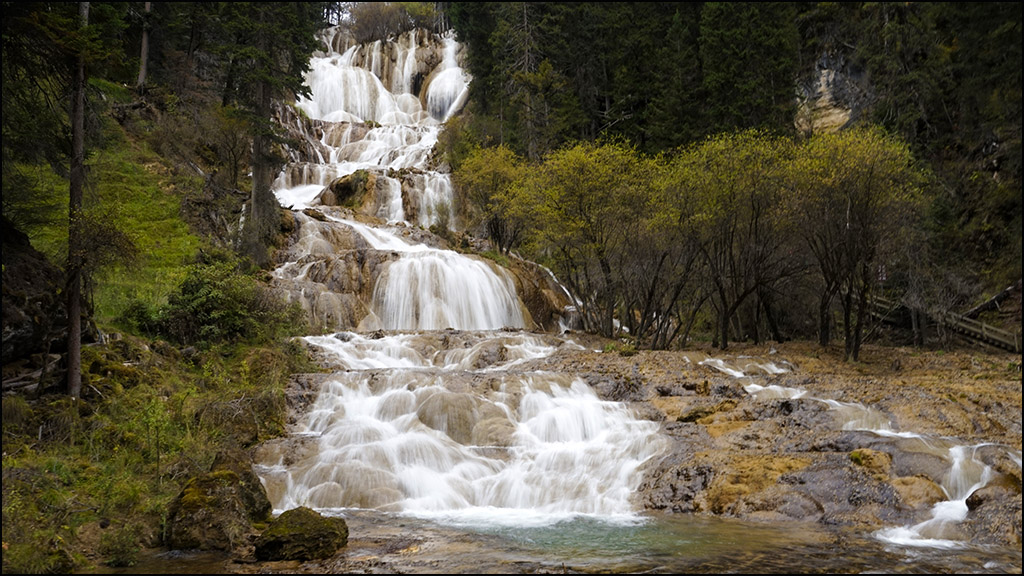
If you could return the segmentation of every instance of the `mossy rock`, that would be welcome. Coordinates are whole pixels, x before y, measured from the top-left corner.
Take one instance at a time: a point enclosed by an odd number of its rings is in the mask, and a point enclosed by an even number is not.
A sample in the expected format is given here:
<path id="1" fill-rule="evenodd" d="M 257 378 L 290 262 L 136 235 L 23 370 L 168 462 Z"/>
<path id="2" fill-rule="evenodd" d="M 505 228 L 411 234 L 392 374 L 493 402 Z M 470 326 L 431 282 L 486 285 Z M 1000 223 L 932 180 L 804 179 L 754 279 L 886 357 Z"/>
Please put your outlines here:
<path id="1" fill-rule="evenodd" d="M 255 523 L 266 522 L 271 516 L 273 509 L 261 480 L 252 469 L 251 458 L 243 451 L 239 449 L 227 449 L 218 453 L 211 468 L 211 472 L 229 471 L 235 473 L 238 477 L 237 493 L 243 504 L 250 520 Z"/>
<path id="2" fill-rule="evenodd" d="M 237 473 L 230 470 L 220 469 L 189 479 L 179 496 L 170 504 L 167 522 L 167 546 L 173 549 L 190 549 L 232 551 L 245 546 L 249 538 L 255 533 L 243 495 L 242 481 Z"/>
<path id="3" fill-rule="evenodd" d="M 347 544 L 348 536 L 348 527 L 344 519 L 335 517 L 326 517 L 307 507 L 299 507 L 285 512 L 275 519 L 257 539 L 255 545 L 255 557 L 261 561 L 300 560 L 326 559 L 331 557 Z"/>
<path id="4" fill-rule="evenodd" d="M 359 170 L 351 174 L 340 177 L 331 182 L 319 196 L 320 203 L 325 206 L 343 206 L 354 208 L 360 204 L 368 189 L 369 173 L 365 170 Z"/>

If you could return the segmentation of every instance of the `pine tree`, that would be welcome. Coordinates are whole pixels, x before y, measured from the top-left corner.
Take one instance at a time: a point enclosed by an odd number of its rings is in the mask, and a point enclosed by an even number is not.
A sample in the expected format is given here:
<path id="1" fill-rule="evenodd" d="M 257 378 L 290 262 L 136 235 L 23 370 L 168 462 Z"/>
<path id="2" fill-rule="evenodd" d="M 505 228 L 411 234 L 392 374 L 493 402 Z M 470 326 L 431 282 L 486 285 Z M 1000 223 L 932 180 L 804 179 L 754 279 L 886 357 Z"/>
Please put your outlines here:
<path id="1" fill-rule="evenodd" d="M 308 69 L 311 55 L 316 46 L 316 33 L 322 28 L 324 11 L 318 3 L 260 3 L 229 2 L 220 4 L 220 12 L 228 37 L 222 47 L 228 70 L 224 96 L 225 104 L 238 103 L 248 111 L 253 140 L 252 153 L 253 183 L 243 231 L 242 250 L 258 265 L 263 266 L 269 262 L 268 249 L 277 231 L 280 218 L 279 206 L 271 188 L 275 171 L 283 160 L 275 155 L 274 146 L 277 135 L 273 122 L 273 101 L 309 92 L 304 83 L 304 74 Z"/>

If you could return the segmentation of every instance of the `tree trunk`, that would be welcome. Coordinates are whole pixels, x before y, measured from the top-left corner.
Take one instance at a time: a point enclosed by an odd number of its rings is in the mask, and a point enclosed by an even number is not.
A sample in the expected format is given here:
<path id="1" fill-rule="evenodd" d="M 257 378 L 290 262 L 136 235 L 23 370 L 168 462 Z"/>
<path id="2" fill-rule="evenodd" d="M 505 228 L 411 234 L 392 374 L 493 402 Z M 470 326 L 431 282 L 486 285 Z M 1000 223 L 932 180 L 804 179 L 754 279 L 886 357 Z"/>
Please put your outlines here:
<path id="1" fill-rule="evenodd" d="M 785 338 L 782 333 L 778 322 L 772 309 L 772 300 L 771 296 L 766 296 L 760 299 L 765 317 L 768 324 L 771 336 L 775 341 L 780 343 L 785 341 Z"/>
<path id="2" fill-rule="evenodd" d="M 599 257 L 599 263 L 602 274 L 602 279 L 603 285 L 601 298 L 603 310 L 601 311 L 602 317 L 601 321 L 603 334 L 607 337 L 616 337 L 617 335 L 614 325 L 614 316 L 616 295 L 610 263 L 605 256 Z"/>
<path id="3" fill-rule="evenodd" d="M 144 9 L 143 27 L 142 31 L 139 72 L 135 90 L 140 94 L 144 93 L 147 74 L 149 43 L 149 35 L 151 6 L 151 2 L 144 2 Z"/>
<path id="4" fill-rule="evenodd" d="M 85 175 L 84 160 L 85 153 L 84 118 L 86 79 L 84 54 L 79 53 L 72 90 L 71 122 L 72 126 L 72 151 L 70 163 L 68 260 L 66 276 L 66 288 L 68 325 L 67 364 L 67 392 L 74 399 L 79 398 L 81 391 L 81 323 L 82 260 L 81 215 Z M 88 25 L 89 3 L 82 1 L 79 5 L 80 27 L 84 28 Z"/>
<path id="5" fill-rule="evenodd" d="M 253 141 L 253 183 L 245 234 L 246 243 L 245 250 L 258 266 L 266 266 L 269 262 L 269 248 L 279 220 L 279 205 L 272 192 L 273 176 L 273 161 L 271 157 L 270 127 L 271 121 L 271 87 L 265 82 L 259 82 L 256 87 L 257 100 L 256 109 L 257 119 Z"/>
<path id="6" fill-rule="evenodd" d="M 854 342 L 852 352 L 852 360 L 855 362 L 859 360 L 859 353 L 861 348 L 864 330 L 864 325 L 869 315 L 868 308 L 868 300 L 870 293 L 869 272 L 867 264 L 862 266 L 862 280 L 857 305 L 856 324 L 854 330 Z"/>
<path id="7" fill-rule="evenodd" d="M 728 346 L 729 336 L 729 325 L 731 321 L 731 314 L 729 308 L 724 303 L 724 296 L 719 321 L 720 335 L 719 333 L 720 340 L 718 344 L 720 350 L 726 350 Z"/>
<path id="8" fill-rule="evenodd" d="M 852 361 L 853 357 L 853 342 L 852 313 L 853 288 L 852 283 L 847 288 L 845 295 L 843 296 L 844 334 L 845 356 L 845 361 Z"/>
<path id="9" fill-rule="evenodd" d="M 822 348 L 827 348 L 831 340 L 831 318 L 830 312 L 831 304 L 834 294 L 823 294 L 819 302 L 819 343 Z"/>

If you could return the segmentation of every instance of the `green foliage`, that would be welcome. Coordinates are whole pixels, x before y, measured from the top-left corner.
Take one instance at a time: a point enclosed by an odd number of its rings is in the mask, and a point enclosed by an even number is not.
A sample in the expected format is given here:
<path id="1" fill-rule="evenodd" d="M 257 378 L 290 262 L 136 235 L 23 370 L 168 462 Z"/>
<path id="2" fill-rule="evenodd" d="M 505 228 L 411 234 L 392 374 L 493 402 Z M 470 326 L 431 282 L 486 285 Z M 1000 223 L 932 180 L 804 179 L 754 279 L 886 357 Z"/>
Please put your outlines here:
<path id="1" fill-rule="evenodd" d="M 821 282 L 819 313 L 819 334 L 822 345 L 828 345 L 828 316 L 833 299 L 842 292 L 845 317 L 844 326 L 848 357 L 856 361 L 864 318 L 852 316 L 851 306 L 865 303 L 883 269 L 915 271 L 925 258 L 919 247 L 905 252 L 904 247 L 918 245 L 911 232 L 919 228 L 923 198 L 921 192 L 925 179 L 907 145 L 877 129 L 862 129 L 813 136 L 791 165 L 789 202 L 795 222 L 794 233 L 800 237 L 813 257 Z M 917 255 L 901 262 L 897 258 L 912 253 Z"/>
<path id="2" fill-rule="evenodd" d="M 580 308 L 585 327 L 607 336 L 614 336 L 613 318 L 618 298 L 618 288 L 612 265 L 614 255 L 630 242 L 628 225 L 636 210 L 641 212 L 648 207 L 649 190 L 641 176 L 641 161 L 634 148 L 622 142 L 590 143 L 584 142 L 552 152 L 537 170 L 529 171 L 524 182 L 514 187 L 510 204 L 513 212 L 523 222 L 529 222 L 529 249 L 537 257 L 546 256 L 555 272 L 582 300 Z"/>
<path id="3" fill-rule="evenodd" d="M 491 250 L 480 253 L 481 256 L 493 261 L 499 265 L 506 268 L 510 267 L 511 261 L 505 252 L 504 253 Z"/>
<path id="4" fill-rule="evenodd" d="M 143 318 L 144 323 L 156 323 L 158 332 L 179 343 L 206 346 L 222 342 L 264 342 L 302 328 L 301 311 L 287 305 L 276 295 L 260 284 L 255 277 L 238 272 L 234 261 L 192 265 L 187 269 L 185 277 L 178 287 L 169 297 L 167 305 L 158 311 L 155 321 Z M 135 310 L 144 315 L 146 310 Z"/>
<path id="5" fill-rule="evenodd" d="M 511 187 L 521 176 L 523 161 L 504 145 L 491 148 L 475 147 L 466 155 L 453 175 L 453 181 L 464 221 L 468 223 L 467 229 L 490 238 L 497 250 L 507 253 L 520 243 L 525 224 L 517 215 L 514 205 L 514 192 Z"/>
<path id="6" fill-rule="evenodd" d="M 603 353 L 617 353 L 622 356 L 627 357 L 633 356 L 638 352 L 634 342 L 627 340 L 623 340 L 621 341 L 611 342 L 605 345 L 602 349 Z"/>
<path id="7" fill-rule="evenodd" d="M 864 455 L 862 452 L 856 450 L 850 453 L 850 459 L 855 465 L 860 466 L 865 466 Z"/>
<path id="8" fill-rule="evenodd" d="M 797 77 L 799 38 L 795 17 L 795 4 L 784 2 L 713 2 L 705 4 L 701 14 L 699 43 L 703 83 L 709 103 L 712 132 L 751 128 L 757 128 L 785 133 L 792 132 L 796 108 L 793 90 Z"/>
<path id="9" fill-rule="evenodd" d="M 355 2 L 350 4 L 348 15 L 356 42 L 365 43 L 393 38 L 416 27 L 433 29 L 438 17 L 434 3 L 414 2 Z"/>
<path id="10" fill-rule="evenodd" d="M 820 76 L 822 66 L 849 77 L 849 89 L 838 96 L 853 107 L 854 124 L 879 124 L 906 143 L 919 160 L 927 162 L 937 178 L 930 227 L 933 250 L 973 264 L 957 272 L 967 283 L 981 282 L 992 292 L 1020 278 L 1021 215 L 1021 8 L 1015 3 L 639 3 L 560 4 L 556 3 L 455 3 L 447 7 L 453 25 L 468 48 L 468 67 L 474 79 L 470 87 L 477 136 L 489 146 L 502 143 L 534 163 L 567 141 L 621 134 L 646 153 L 662 153 L 724 131 L 755 127 L 778 133 L 792 133 L 798 86 Z"/>
<path id="11" fill-rule="evenodd" d="M 302 346 L 277 342 L 258 348 L 222 346 L 198 356 L 193 366 L 166 344 L 127 336 L 104 347 L 89 347 L 89 374 L 82 398 L 74 408 L 65 397 L 46 396 L 32 402 L 13 396 L 4 399 L 4 573 L 66 573 L 88 566 L 71 552 L 81 528 L 109 521 L 98 546 L 99 560 L 112 566 L 131 566 L 147 535 L 157 534 L 170 502 L 180 492 L 183 479 L 208 470 L 218 450 L 228 445 L 247 447 L 285 432 L 287 405 L 282 391 L 290 373 L 313 370 Z M 130 361 L 133 370 L 123 370 Z"/>

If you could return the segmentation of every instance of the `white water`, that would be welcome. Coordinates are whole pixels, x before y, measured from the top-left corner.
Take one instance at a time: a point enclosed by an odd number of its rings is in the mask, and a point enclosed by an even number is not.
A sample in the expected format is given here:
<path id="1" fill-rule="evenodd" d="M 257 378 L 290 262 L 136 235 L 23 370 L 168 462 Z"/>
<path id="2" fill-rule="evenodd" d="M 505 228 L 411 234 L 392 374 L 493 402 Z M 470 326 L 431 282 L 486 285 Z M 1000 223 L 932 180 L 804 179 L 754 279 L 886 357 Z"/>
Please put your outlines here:
<path id="1" fill-rule="evenodd" d="M 635 521 L 638 516 L 630 497 L 640 480 L 640 466 L 661 451 L 657 423 L 636 419 L 623 404 L 601 400 L 580 378 L 540 371 L 513 372 L 514 366 L 553 353 L 557 347 L 527 333 L 485 333 L 472 334 L 461 346 L 450 347 L 439 334 L 405 333 L 373 338 L 352 332 L 305 339 L 323 352 L 326 361 L 340 370 L 326 381 L 295 433 L 311 440 L 298 450 L 269 451 L 263 461 L 263 478 L 277 512 L 299 506 L 328 511 L 369 508 L 465 524 L 508 525 L 544 525 L 579 516 L 593 516 L 612 521 Z"/>
<path id="2" fill-rule="evenodd" d="M 298 210 L 312 206 L 317 196 L 333 179 L 362 170 L 372 171 L 378 180 L 373 214 L 383 224 L 428 226 L 445 221 L 454 226 L 453 199 L 449 175 L 431 169 L 428 160 L 443 122 L 464 104 L 469 79 L 456 62 L 457 45 L 451 37 L 439 39 L 444 55 L 420 96 L 409 93 L 419 61 L 417 50 L 424 32 L 416 30 L 398 42 L 398 61 L 386 83 L 381 80 L 386 57 L 382 43 L 350 47 L 342 54 L 329 50 L 314 57 L 306 80 L 312 94 L 296 103 L 311 119 L 323 121 L 319 144 L 329 153 L 318 155 L 319 163 L 305 163 L 300 171 L 289 167 L 278 177 L 274 191 L 281 205 Z M 406 330 L 526 328 L 528 324 L 508 273 L 478 259 L 404 240 L 388 229 L 334 218 L 335 226 L 348 226 L 366 240 L 372 249 L 401 254 L 376 281 L 369 313 L 358 326 L 363 330 Z M 333 232 L 300 217 L 302 239 L 318 254 L 331 256 Z M 307 269 L 288 263 L 277 270 L 278 277 L 304 280 Z M 420 208 L 414 222 L 410 224 L 404 207 L 406 196 Z M 412 171 L 403 193 L 403 182 L 393 175 L 396 170 Z M 426 100 L 429 110 L 420 104 Z"/>
<path id="3" fill-rule="evenodd" d="M 743 381 L 745 390 L 755 396 L 765 398 L 805 398 L 825 403 L 835 414 L 840 429 L 866 431 L 885 437 L 914 443 L 912 447 L 903 448 L 933 455 L 948 463 L 948 472 L 939 484 L 948 499 L 937 503 L 931 509 L 931 517 L 917 524 L 882 529 L 873 534 L 878 540 L 902 547 L 946 549 L 964 548 L 965 543 L 956 539 L 956 525 L 964 521 L 968 513 L 967 498 L 990 481 L 993 475 L 991 468 L 977 457 L 977 451 L 989 444 L 963 445 L 953 439 L 926 436 L 912 432 L 893 431 L 891 422 L 883 413 L 857 403 L 849 403 L 810 397 L 805 390 L 771 385 L 765 386 L 759 383 L 760 376 L 783 373 L 788 370 L 775 364 L 746 361 L 728 362 L 721 359 L 708 359 L 701 362 Z M 1007 448 L 1007 454 L 1020 465 L 1021 454 Z"/>
<path id="4" fill-rule="evenodd" d="M 638 420 L 623 404 L 601 400 L 580 378 L 540 371 L 518 372 L 519 367 L 572 343 L 552 343 L 518 330 L 529 324 L 509 273 L 485 261 L 428 246 L 404 236 L 414 224 L 425 228 L 453 215 L 449 175 L 431 169 L 428 160 L 441 125 L 465 103 L 468 78 L 457 63 L 457 45 L 451 37 L 441 40 L 442 57 L 420 95 L 409 94 L 420 59 L 415 53 L 422 37 L 418 33 L 399 40 L 396 60 L 390 63 L 380 43 L 315 56 L 307 80 L 313 95 L 297 104 L 310 118 L 322 121 L 316 161 L 286 169 L 277 180 L 276 193 L 281 205 L 293 208 L 300 228 L 293 251 L 297 258 L 275 271 L 279 278 L 305 282 L 326 266 L 319 263 L 354 248 L 389 254 L 385 270 L 375 279 L 369 311 L 356 328 L 304 339 L 336 372 L 325 381 L 285 446 L 266 445 L 261 461 L 261 474 L 276 512 L 302 506 L 335 513 L 348 509 L 372 509 L 462 523 L 493 525 L 545 525 L 576 516 L 632 521 L 638 517 L 631 498 L 640 481 L 640 467 L 660 451 L 656 422 Z M 332 179 L 366 169 L 378 177 L 373 224 L 340 217 L 327 210 L 321 222 L 301 214 Z M 324 307 L 341 300 L 322 285 L 315 304 Z M 412 222 L 404 207 L 409 203 L 421 207 Z M 393 175 L 396 170 L 406 171 L 405 181 Z"/>

